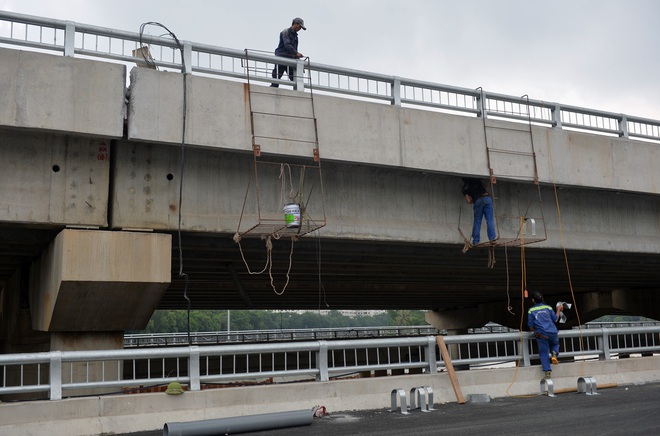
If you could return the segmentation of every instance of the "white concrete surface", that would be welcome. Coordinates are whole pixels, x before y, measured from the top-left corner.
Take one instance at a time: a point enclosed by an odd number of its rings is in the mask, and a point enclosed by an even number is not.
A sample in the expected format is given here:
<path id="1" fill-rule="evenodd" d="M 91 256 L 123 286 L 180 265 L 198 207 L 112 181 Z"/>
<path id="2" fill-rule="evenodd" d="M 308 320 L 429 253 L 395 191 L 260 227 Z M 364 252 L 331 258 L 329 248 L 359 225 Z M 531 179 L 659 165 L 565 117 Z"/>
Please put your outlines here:
<path id="1" fill-rule="evenodd" d="M 120 64 L 11 49 L 0 48 L 0 127 L 24 128 L 63 132 L 67 134 L 81 134 L 99 137 L 122 137 L 125 109 L 126 67 Z"/>
<path id="2" fill-rule="evenodd" d="M 319 144 L 322 159 L 451 174 L 488 176 L 488 170 L 483 119 L 394 106 L 315 94 L 314 102 L 318 124 Z M 567 130 L 533 127 L 533 140 L 541 183 L 556 183 L 560 185 L 660 194 L 660 173 L 654 170 L 660 160 L 660 148 L 657 144 Z M 248 93 L 246 84 L 192 76 L 189 80 L 187 107 L 189 127 L 187 143 L 191 145 L 241 151 L 251 150 Z M 176 144 L 181 142 L 183 97 L 182 76 L 175 74 L 136 68 L 131 71 L 131 103 L 128 138 L 133 141 L 158 142 Z M 489 145 L 494 148 L 503 148 L 531 152 L 532 142 L 526 124 L 488 120 Z M 505 174 L 512 180 L 529 181 L 533 171 L 528 162 L 521 166 L 519 155 L 500 156 L 493 166 L 496 173 Z M 273 94 L 271 108 L 284 113 L 294 113 L 301 102 L 288 97 L 294 90 L 262 91 Z M 294 148 L 283 145 L 290 136 L 281 118 L 271 117 L 272 129 L 283 138 L 276 153 L 302 155 L 307 154 L 293 152 Z"/>
<path id="3" fill-rule="evenodd" d="M 254 85 L 252 93 L 245 83 L 198 76 L 187 76 L 187 99 L 183 103 L 183 74 L 135 68 L 131 72 L 127 139 L 107 144 L 100 137 L 121 135 L 124 96 L 123 67 L 101 62 L 0 49 L 0 85 L 13 100 L 0 110 L 0 126 L 35 130 L 5 131 L 0 136 L 0 181 L 9 188 L 0 193 L 0 221 L 158 230 L 176 230 L 178 225 L 183 107 L 187 122 L 182 221 L 182 230 L 233 234 L 237 230 L 252 168 L 249 100 L 266 112 L 309 116 L 311 102 L 296 91 Z M 324 237 L 462 244 L 457 228 L 470 229 L 469 209 L 458 194 L 461 175 L 488 176 L 483 119 L 314 94 L 325 195 L 316 185 L 308 207 L 313 218 L 328 214 Z M 660 228 L 656 225 L 660 209 L 660 148 L 657 144 L 535 126 L 533 133 L 546 220 L 538 223 L 538 232 L 550 235 L 543 248 L 562 247 L 552 182 L 564 189 L 559 194 L 566 249 L 660 252 Z M 524 214 L 539 220 L 541 203 L 530 180 L 530 161 L 514 156 L 494 161 L 495 170 L 510 174 L 496 184 L 497 214 L 507 218 L 499 221 L 501 238 L 517 234 L 519 227 L 518 217 Z M 309 146 L 299 147 L 286 139 L 294 135 L 309 136 L 308 126 L 301 121 L 300 133 L 283 117 L 267 117 L 258 124 L 279 138 L 264 146 L 265 152 L 286 164 L 291 158 L 310 158 Z M 524 124 L 487 119 L 489 146 L 531 151 L 531 141 Z M 277 170 L 260 173 L 259 186 L 269 209 L 261 212 L 280 217 L 282 183 Z M 244 227 L 257 224 L 255 201 L 246 204 Z M 90 135 L 87 139 L 48 132 Z M 106 157 L 113 157 L 112 173 Z"/>
<path id="4" fill-rule="evenodd" d="M 110 176 L 110 161 L 108 157 L 111 149 L 110 141 L 102 139 L 54 135 L 38 132 L 1 131 L 0 139 L 0 221 L 9 222 L 36 223 L 56 225 L 106 226 L 107 222 Z"/>
<path id="5" fill-rule="evenodd" d="M 309 200 L 309 210 L 312 217 L 322 216 L 321 207 L 327 212 L 327 223 L 322 232 L 324 237 L 390 241 L 463 244 L 458 227 L 469 235 L 473 212 L 460 195 L 461 181 L 455 177 L 440 174 L 335 162 L 322 163 L 324 196 L 316 186 Z M 570 249 L 660 253 L 660 229 L 656 224 L 660 213 L 660 196 L 646 196 L 643 200 L 636 194 L 569 188 L 558 190 L 565 245 Z M 257 223 L 254 179 L 250 182 L 253 160 L 252 155 L 202 148 L 187 148 L 184 174 L 182 228 L 186 230 L 232 234 L 238 230 L 243 204 L 247 205 L 241 224 L 243 230 Z M 112 226 L 122 228 L 146 228 L 175 230 L 177 226 L 180 164 L 180 149 L 172 146 L 118 141 L 116 164 L 113 170 L 116 177 L 111 220 Z M 500 237 L 514 237 L 520 229 L 519 217 L 525 214 L 537 220 L 536 229 L 540 238 L 547 232 L 548 240 L 535 246 L 547 248 L 562 248 L 555 191 L 550 187 L 544 187 L 541 197 L 533 184 L 510 183 L 498 182 L 496 201 Z M 268 171 L 259 173 L 260 200 L 265 208 L 261 213 L 272 217 L 281 217 L 280 200 L 282 187 L 278 165 Z"/>

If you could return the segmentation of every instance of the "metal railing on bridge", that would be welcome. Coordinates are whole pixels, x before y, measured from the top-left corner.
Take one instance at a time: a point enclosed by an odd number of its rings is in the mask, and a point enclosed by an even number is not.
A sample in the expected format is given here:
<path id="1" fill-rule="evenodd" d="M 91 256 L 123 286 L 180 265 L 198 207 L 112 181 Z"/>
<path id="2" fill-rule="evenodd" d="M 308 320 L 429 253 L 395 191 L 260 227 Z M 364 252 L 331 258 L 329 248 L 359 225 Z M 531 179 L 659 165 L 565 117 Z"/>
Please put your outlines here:
<path id="1" fill-rule="evenodd" d="M 377 326 L 375 327 L 326 328 L 302 329 L 254 330 L 219 332 L 201 332 L 181 333 L 125 334 L 124 339 L 124 346 L 128 348 L 134 347 L 188 345 L 202 345 L 240 343 L 269 342 L 312 340 L 322 340 L 372 338 L 431 335 L 442 334 L 438 329 L 428 326 Z"/>
<path id="2" fill-rule="evenodd" d="M 144 59 L 138 57 L 148 49 L 150 64 L 158 68 L 246 81 L 248 69 L 252 71 L 250 80 L 254 82 L 292 84 L 288 81 L 273 79 L 269 73 L 276 64 L 296 66 L 298 71 L 310 68 L 311 84 L 301 79 L 293 83 L 294 88 L 303 91 L 310 85 L 316 93 L 325 93 L 388 103 L 397 106 L 407 106 L 528 122 L 555 128 L 569 128 L 628 138 L 660 141 L 660 121 L 618 113 L 614 113 L 509 95 L 486 92 L 480 88 L 474 89 L 457 87 L 435 83 L 278 57 L 254 50 L 237 50 L 185 41 L 171 39 L 83 24 L 0 11 L 0 44 L 26 47 L 42 51 L 59 52 L 70 57 L 77 56 L 105 59 L 133 64 L 144 64 Z"/>
<path id="3" fill-rule="evenodd" d="M 203 385 L 224 384 L 283 377 L 290 381 L 296 379 L 327 381 L 332 379 L 374 372 L 398 374 L 409 372 L 435 374 L 446 365 L 439 357 L 436 336 L 415 337 L 302 341 L 282 343 L 265 343 L 126 349 L 122 350 L 68 351 L 0 355 L 0 395 L 43 393 L 46 398 L 58 400 L 68 393 L 79 395 L 80 389 L 136 389 L 164 385 L 175 381 L 188 385 L 189 390 L 200 390 Z M 637 354 L 650 355 L 660 352 L 660 325 L 619 328 L 594 328 L 559 332 L 562 359 L 609 359 Z M 444 336 L 453 366 L 465 368 L 517 364 L 528 367 L 538 356 L 535 339 L 529 332 L 512 332 Z"/>

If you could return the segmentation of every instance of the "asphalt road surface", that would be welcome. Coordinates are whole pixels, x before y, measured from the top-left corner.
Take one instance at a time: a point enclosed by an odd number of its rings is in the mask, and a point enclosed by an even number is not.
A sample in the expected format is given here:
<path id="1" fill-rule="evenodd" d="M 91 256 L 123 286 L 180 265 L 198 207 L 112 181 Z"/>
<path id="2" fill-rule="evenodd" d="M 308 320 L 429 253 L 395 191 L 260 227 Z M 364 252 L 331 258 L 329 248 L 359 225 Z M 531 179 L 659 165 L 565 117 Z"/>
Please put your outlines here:
<path id="1" fill-rule="evenodd" d="M 418 409 L 406 415 L 384 409 L 365 411 L 329 412 L 326 417 L 314 418 L 311 425 L 265 430 L 240 434 L 259 436 L 290 436 L 303 435 L 326 436 L 361 435 L 385 436 L 404 435 L 505 435 L 509 436 L 534 434 L 559 436 L 568 435 L 660 435 L 660 383 L 621 386 L 599 390 L 597 395 L 570 393 L 559 394 L 554 397 L 540 396 L 496 398 L 487 402 L 435 404 L 435 411 L 422 412 Z M 145 436 L 163 434 L 159 431 L 136 433 Z"/>

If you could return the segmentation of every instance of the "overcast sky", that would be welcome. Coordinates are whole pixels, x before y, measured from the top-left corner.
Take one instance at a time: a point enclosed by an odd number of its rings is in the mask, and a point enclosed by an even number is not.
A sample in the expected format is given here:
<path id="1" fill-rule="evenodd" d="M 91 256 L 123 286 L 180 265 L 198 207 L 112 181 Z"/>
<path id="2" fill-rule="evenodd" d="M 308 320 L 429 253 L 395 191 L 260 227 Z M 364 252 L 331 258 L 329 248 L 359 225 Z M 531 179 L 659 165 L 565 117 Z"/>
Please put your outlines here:
<path id="1" fill-rule="evenodd" d="M 527 94 L 530 98 L 656 119 L 660 119 L 660 0 L 358 0 L 305 1 L 245 0 L 0 0 L 0 9 L 9 11 L 106 27 L 137 33 L 142 22 L 155 21 L 167 26 L 179 39 L 229 48 L 271 51 L 277 46 L 279 32 L 290 25 L 293 17 L 301 16 L 308 30 L 300 32 L 299 50 L 314 62 L 468 88 L 482 87 L 487 91 L 518 96 Z M 147 32 L 154 35 L 162 34 L 162 29 L 152 26 Z"/>

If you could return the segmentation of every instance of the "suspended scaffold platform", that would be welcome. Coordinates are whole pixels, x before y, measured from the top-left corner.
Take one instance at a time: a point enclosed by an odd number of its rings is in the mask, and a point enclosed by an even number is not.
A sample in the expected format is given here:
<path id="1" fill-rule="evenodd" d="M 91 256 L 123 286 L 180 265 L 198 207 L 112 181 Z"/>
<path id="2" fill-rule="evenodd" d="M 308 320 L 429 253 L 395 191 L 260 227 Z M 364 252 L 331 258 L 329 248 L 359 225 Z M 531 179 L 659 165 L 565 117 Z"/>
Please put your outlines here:
<path id="1" fill-rule="evenodd" d="M 322 228 L 326 223 L 323 185 L 316 116 L 309 67 L 306 74 L 293 68 L 294 76 L 290 77 L 292 87 L 302 82 L 300 74 L 308 84 L 308 92 L 284 90 L 266 84 L 287 82 L 271 78 L 271 67 L 264 62 L 251 58 L 250 50 L 245 50 L 245 68 L 247 72 L 247 94 L 250 113 L 250 123 L 252 139 L 253 165 L 237 230 L 238 237 L 250 237 L 297 238 Z M 304 64 L 310 64 L 307 57 Z"/>
<path id="2" fill-rule="evenodd" d="M 465 243 L 463 251 L 478 248 L 489 248 L 491 255 L 494 247 L 517 247 L 544 241 L 547 237 L 537 166 L 529 105 L 513 100 L 504 110 L 514 113 L 508 115 L 518 115 L 522 123 L 501 122 L 496 119 L 497 113 L 501 113 L 504 108 L 491 108 L 481 89 L 481 105 L 489 178 L 485 186 L 492 199 L 497 238 L 473 244 L 471 242 L 472 227 L 473 219 L 466 224 L 462 220 L 462 206 L 459 212 L 459 222 L 458 229 Z M 521 179 L 530 181 L 528 188 L 520 183 Z M 506 202 L 498 201 L 502 198 L 507 198 Z M 490 268 L 494 264 L 494 259 L 489 264 Z M 493 114 L 493 118 L 487 117 L 489 113 Z"/>

